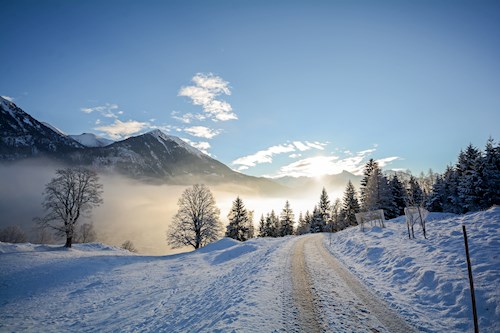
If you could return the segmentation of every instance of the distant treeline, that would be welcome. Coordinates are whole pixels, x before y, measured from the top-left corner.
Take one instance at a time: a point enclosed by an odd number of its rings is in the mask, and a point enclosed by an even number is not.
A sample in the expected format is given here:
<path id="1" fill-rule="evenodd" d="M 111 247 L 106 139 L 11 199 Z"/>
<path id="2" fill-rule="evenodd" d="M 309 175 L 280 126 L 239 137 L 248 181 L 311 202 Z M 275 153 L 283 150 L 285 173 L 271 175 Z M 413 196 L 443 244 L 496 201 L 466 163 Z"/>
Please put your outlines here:
<path id="1" fill-rule="evenodd" d="M 500 204 L 500 147 L 490 137 L 483 152 L 471 144 L 459 153 L 457 164 L 448 166 L 442 175 L 429 171 L 416 177 L 407 172 L 399 171 L 382 172 L 377 162 L 372 159 L 367 162 L 358 192 L 349 180 L 342 199 L 336 199 L 332 204 L 324 187 L 321 193 L 319 201 L 311 211 L 300 212 L 296 228 L 294 213 L 287 200 L 280 214 L 273 211 L 260 217 L 258 232 L 259 237 L 280 237 L 290 235 L 330 231 L 335 232 L 357 224 L 355 214 L 361 211 L 383 209 L 387 220 L 403 215 L 406 206 L 420 206 L 434 212 L 447 212 L 461 214 L 485 209 Z M 255 236 L 251 221 L 251 216 L 244 207 L 242 200 L 238 196 L 228 217 L 230 222 L 227 228 L 226 236 L 244 240 Z M 238 225 L 245 225 L 241 229 Z"/>

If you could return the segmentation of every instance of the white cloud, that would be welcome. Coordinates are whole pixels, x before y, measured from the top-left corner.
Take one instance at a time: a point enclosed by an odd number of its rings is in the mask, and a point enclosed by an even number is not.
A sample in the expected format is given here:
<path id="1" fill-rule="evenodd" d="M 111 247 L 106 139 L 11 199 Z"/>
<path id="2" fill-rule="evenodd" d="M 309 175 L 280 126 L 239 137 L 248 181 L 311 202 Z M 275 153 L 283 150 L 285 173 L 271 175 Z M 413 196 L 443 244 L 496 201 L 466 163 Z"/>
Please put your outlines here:
<path id="1" fill-rule="evenodd" d="M 280 145 L 272 146 L 264 150 L 258 152 L 254 154 L 242 157 L 237 159 L 232 162 L 232 164 L 237 165 L 248 167 L 253 167 L 258 164 L 265 163 L 272 163 L 272 156 L 278 154 L 293 152 L 295 151 L 295 147 L 290 144 L 285 145 Z M 240 166 L 239 170 L 242 170 Z"/>
<path id="2" fill-rule="evenodd" d="M 211 147 L 210 143 L 202 141 L 203 142 L 195 142 L 190 140 L 186 138 L 182 138 L 183 142 L 184 141 L 193 147 L 199 150 L 205 154 L 211 156 L 212 156 L 208 151 Z"/>
<path id="3" fill-rule="evenodd" d="M 325 143 L 317 142 L 311 143 L 307 141 L 305 143 L 298 141 L 294 141 L 291 143 L 289 143 L 272 146 L 264 150 L 256 152 L 257 153 L 239 158 L 233 161 L 232 164 L 236 165 L 240 165 L 239 170 L 244 170 L 262 163 L 272 163 L 273 160 L 272 157 L 274 155 L 286 153 L 294 153 L 289 155 L 290 158 L 297 158 L 303 156 L 299 153 L 295 153 L 298 151 L 302 152 L 307 151 L 313 149 L 324 150 L 324 147 L 329 143 Z"/>
<path id="4" fill-rule="evenodd" d="M 328 156 L 317 156 L 305 158 L 286 165 L 280 168 L 276 175 L 270 177 L 277 178 L 285 176 L 298 177 L 304 176 L 309 177 L 316 177 L 324 175 L 329 175 L 338 174 L 345 170 L 356 175 L 363 175 L 364 166 L 369 155 L 375 151 L 375 149 L 371 149 L 367 150 L 361 151 L 353 155 L 349 150 L 347 157 L 343 158 L 334 155 Z M 398 157 L 389 157 L 385 158 L 379 159 L 377 161 L 380 167 L 384 167 L 393 161 L 401 158 Z"/>
<path id="5" fill-rule="evenodd" d="M 221 131 L 217 130 L 211 129 L 207 127 L 203 126 L 194 126 L 183 129 L 185 132 L 193 136 L 202 138 L 211 139 L 221 133 L 219 132 Z"/>
<path id="6" fill-rule="evenodd" d="M 400 158 L 401 157 L 392 156 L 394 157 L 389 157 L 381 159 L 376 160 L 380 168 L 381 168 L 396 160 L 399 160 Z"/>
<path id="7" fill-rule="evenodd" d="M 0 96 L 1 97 L 9 101 L 10 102 L 14 102 L 14 98 L 10 96 L 2 96 L 4 95 Z"/>
<path id="8" fill-rule="evenodd" d="M 306 151 L 311 149 L 311 147 L 299 141 L 294 141 L 293 143 L 298 150 L 301 151 Z"/>
<path id="9" fill-rule="evenodd" d="M 231 95 L 229 83 L 220 77 L 210 73 L 206 74 L 198 73 L 191 80 L 196 84 L 192 86 L 181 87 L 178 93 L 178 96 L 183 96 L 191 99 L 192 104 L 202 106 L 204 112 L 208 114 L 213 121 L 225 121 L 237 119 L 237 115 L 232 111 L 232 106 L 227 102 L 216 98 L 222 94 L 227 95 Z"/>
<path id="10" fill-rule="evenodd" d="M 310 142 L 306 141 L 306 144 L 308 147 L 320 150 L 324 150 L 324 147 L 329 143 L 323 143 L 315 141 L 316 142 Z"/>
<path id="11" fill-rule="evenodd" d="M 103 117 L 112 118 L 118 118 L 117 114 L 118 115 L 119 115 L 123 114 L 123 111 L 114 112 L 120 107 L 116 104 L 105 103 L 107 104 L 99 106 L 93 107 L 89 107 L 81 108 L 80 111 L 88 114 L 96 112 L 101 114 Z"/>
<path id="12" fill-rule="evenodd" d="M 149 123 L 145 122 L 140 122 L 132 120 L 127 121 L 123 122 L 116 118 L 112 125 L 103 126 L 95 128 L 97 130 L 105 133 L 111 138 L 115 140 L 124 138 L 139 132 L 150 125 Z"/>
<path id="13" fill-rule="evenodd" d="M 197 114 L 187 113 L 183 115 L 180 115 L 180 113 L 176 111 L 171 112 L 172 118 L 173 118 L 181 122 L 186 124 L 190 124 L 193 120 L 197 120 L 202 121 L 206 119 L 206 116 L 202 114 Z"/>

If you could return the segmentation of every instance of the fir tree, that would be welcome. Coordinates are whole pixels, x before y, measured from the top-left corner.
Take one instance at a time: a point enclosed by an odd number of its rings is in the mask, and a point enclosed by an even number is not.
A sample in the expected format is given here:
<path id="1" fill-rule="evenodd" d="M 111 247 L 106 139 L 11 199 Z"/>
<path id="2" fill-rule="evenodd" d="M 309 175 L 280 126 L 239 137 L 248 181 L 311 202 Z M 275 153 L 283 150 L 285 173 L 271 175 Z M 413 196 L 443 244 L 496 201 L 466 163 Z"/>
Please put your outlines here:
<path id="1" fill-rule="evenodd" d="M 294 230 L 293 223 L 294 225 L 294 215 L 292 210 L 288 201 L 286 201 L 285 206 L 282 211 L 280 218 L 280 236 L 283 236 L 292 235 Z"/>
<path id="2" fill-rule="evenodd" d="M 402 183 L 396 175 L 388 182 L 392 192 L 393 202 L 393 208 L 394 210 L 387 214 L 394 217 L 397 217 L 405 214 L 404 209 L 406 206 L 407 200 L 407 194 Z"/>
<path id="3" fill-rule="evenodd" d="M 408 194 L 408 201 L 409 205 L 414 206 L 419 206 L 423 204 L 423 201 L 424 197 L 423 192 L 415 177 L 411 176 L 409 181 Z"/>
<path id="4" fill-rule="evenodd" d="M 330 225 L 328 229 L 328 231 L 333 232 L 341 230 L 345 227 L 344 214 L 341 201 L 337 198 L 331 207 L 331 220 Z"/>
<path id="5" fill-rule="evenodd" d="M 317 232 L 320 232 L 327 231 L 327 227 L 330 223 L 331 218 L 330 213 L 331 209 L 330 205 L 330 201 L 327 193 L 325 188 L 323 188 L 320 196 L 320 200 L 317 207 L 319 211 L 320 219 L 318 225 L 320 230 Z"/>
<path id="6" fill-rule="evenodd" d="M 483 159 L 483 166 L 481 178 L 482 178 L 485 190 L 481 207 L 483 209 L 489 208 L 493 205 L 500 205 L 500 145 L 495 147 L 493 139 L 490 137 L 487 142 Z"/>
<path id="7" fill-rule="evenodd" d="M 262 213 L 259 223 L 259 237 L 266 237 L 266 221 L 263 214 Z"/>
<path id="8" fill-rule="evenodd" d="M 297 235 L 300 235 L 305 234 L 310 232 L 311 215 L 310 215 L 309 211 L 306 211 L 306 213 L 304 217 L 303 218 L 302 213 L 300 213 L 298 223 L 297 232 L 296 230 Z"/>
<path id="9" fill-rule="evenodd" d="M 375 167 L 372 171 L 367 183 L 365 190 L 365 200 L 363 210 L 368 211 L 380 209 L 389 210 L 391 207 L 393 200 L 392 196 L 392 192 L 388 184 L 387 178 L 384 176 L 378 167 Z"/>
<path id="10" fill-rule="evenodd" d="M 317 206 L 315 206 L 311 217 L 310 228 L 310 232 L 313 233 L 318 233 L 323 231 L 324 223 L 323 217 L 320 210 L 319 210 Z"/>
<path id="11" fill-rule="evenodd" d="M 463 206 L 463 212 L 478 211 L 481 207 L 481 200 L 485 191 L 481 175 L 482 173 L 482 160 L 480 151 L 470 143 L 465 151 L 460 153 L 457 165 L 458 179 L 458 196 L 460 204 Z"/>
<path id="12" fill-rule="evenodd" d="M 360 208 L 358 200 L 356 195 L 356 191 L 351 181 L 349 180 L 344 193 L 342 209 L 345 223 L 346 227 L 347 226 L 357 225 L 355 214 L 359 212 Z"/>
<path id="13" fill-rule="evenodd" d="M 361 205 L 364 210 L 366 210 L 366 190 L 368 183 L 368 181 L 371 175 L 375 169 L 378 169 L 378 163 L 372 159 L 370 159 L 365 166 L 363 173 L 364 173 L 364 177 L 361 179 L 360 184 L 360 195 Z"/>
<path id="14" fill-rule="evenodd" d="M 235 239 L 239 241 L 245 241 L 253 236 L 253 229 L 249 214 L 243 203 L 242 199 L 238 196 L 233 203 L 230 211 L 228 215 L 229 223 L 226 228 L 226 232 L 225 236 Z"/>

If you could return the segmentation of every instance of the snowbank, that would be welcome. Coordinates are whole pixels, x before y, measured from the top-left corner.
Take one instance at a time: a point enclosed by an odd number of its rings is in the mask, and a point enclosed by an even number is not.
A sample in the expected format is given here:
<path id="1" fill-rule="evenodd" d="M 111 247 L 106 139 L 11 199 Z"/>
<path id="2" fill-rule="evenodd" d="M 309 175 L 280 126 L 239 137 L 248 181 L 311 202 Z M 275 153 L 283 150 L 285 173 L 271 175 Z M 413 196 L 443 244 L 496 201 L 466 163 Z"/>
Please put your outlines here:
<path id="1" fill-rule="evenodd" d="M 284 283 L 287 279 L 288 259 L 292 244 L 291 238 L 271 239 L 258 239 L 242 243 L 226 238 L 196 251 L 163 257 L 141 256 L 101 244 L 77 244 L 70 250 L 57 246 L 43 246 L 28 244 L 0 244 L 0 331 L 98 332 L 212 332 L 243 331 L 248 332 L 283 331 L 286 324 L 282 314 L 286 312 L 284 298 L 291 293 L 290 284 Z"/>
<path id="2" fill-rule="evenodd" d="M 356 226 L 324 238 L 332 254 L 338 258 L 376 293 L 384 298 L 406 318 L 422 331 L 433 332 L 451 331 L 456 332 L 464 332 L 473 330 L 471 302 L 462 230 L 462 224 L 466 225 L 468 236 L 478 310 L 480 331 L 485 332 L 497 332 L 500 321 L 500 297 L 498 291 L 500 287 L 500 207 L 494 207 L 486 211 L 459 216 L 448 214 L 431 213 L 427 227 L 428 239 L 424 239 L 420 229 L 415 230 L 416 239 L 409 241 L 404 216 L 388 221 L 385 229 L 374 227 L 363 233 Z"/>

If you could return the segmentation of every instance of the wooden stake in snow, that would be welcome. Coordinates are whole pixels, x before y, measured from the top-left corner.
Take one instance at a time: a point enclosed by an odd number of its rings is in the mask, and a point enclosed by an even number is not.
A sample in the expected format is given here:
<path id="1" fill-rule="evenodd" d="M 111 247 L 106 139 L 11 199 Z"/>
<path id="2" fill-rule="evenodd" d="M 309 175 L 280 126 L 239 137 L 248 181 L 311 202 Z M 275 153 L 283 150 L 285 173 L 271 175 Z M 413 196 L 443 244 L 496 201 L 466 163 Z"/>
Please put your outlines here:
<path id="1" fill-rule="evenodd" d="M 473 314 L 474 326 L 474 332 L 476 333 L 480 332 L 479 331 L 476 306 L 474 289 L 473 278 L 470 259 L 469 252 L 467 234 L 465 225 L 462 225 L 464 238 L 465 247 L 467 262 L 469 279 L 472 303 Z"/>

